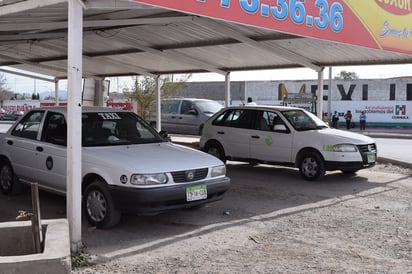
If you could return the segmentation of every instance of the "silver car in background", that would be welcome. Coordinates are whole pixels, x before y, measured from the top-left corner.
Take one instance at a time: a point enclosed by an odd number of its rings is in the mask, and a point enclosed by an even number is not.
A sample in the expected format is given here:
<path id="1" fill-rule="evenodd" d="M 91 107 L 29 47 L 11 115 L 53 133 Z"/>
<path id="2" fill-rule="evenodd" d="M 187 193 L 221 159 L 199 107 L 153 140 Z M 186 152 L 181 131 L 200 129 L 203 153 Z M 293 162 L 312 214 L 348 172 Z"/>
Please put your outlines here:
<path id="1" fill-rule="evenodd" d="M 223 108 L 223 105 L 218 102 L 213 100 L 193 98 L 169 98 L 167 99 L 163 99 L 161 103 L 161 130 L 174 134 L 200 135 L 200 128 L 213 114 Z"/>

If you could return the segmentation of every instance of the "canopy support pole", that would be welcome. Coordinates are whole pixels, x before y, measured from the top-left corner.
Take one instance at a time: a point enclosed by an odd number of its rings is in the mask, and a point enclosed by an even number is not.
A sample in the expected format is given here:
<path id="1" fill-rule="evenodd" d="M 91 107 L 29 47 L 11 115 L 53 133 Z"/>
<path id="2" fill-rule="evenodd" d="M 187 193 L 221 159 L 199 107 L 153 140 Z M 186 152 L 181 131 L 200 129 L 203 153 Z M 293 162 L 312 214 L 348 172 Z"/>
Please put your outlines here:
<path id="1" fill-rule="evenodd" d="M 324 118 L 322 117 L 323 111 L 323 85 L 324 81 L 323 74 L 323 69 L 325 68 L 323 68 L 319 71 L 318 72 L 318 84 L 317 101 L 317 105 L 316 109 L 317 111 L 317 115 L 320 119 Z"/>
<path id="2" fill-rule="evenodd" d="M 231 97 L 230 90 L 230 72 L 227 72 L 225 76 L 225 105 L 226 107 L 230 105 L 230 100 L 231 102 L 230 97 Z"/>
<path id="3" fill-rule="evenodd" d="M 82 87 L 82 75 L 83 19 L 82 3 L 78 0 L 68 0 L 68 66 L 67 70 L 68 76 L 68 85 L 67 128 L 68 133 L 67 140 L 67 199 L 67 213 L 69 225 L 71 251 L 77 254 L 82 245 L 81 238 L 81 216 L 82 196 L 81 189 L 82 185 L 81 166 L 82 161 L 81 142 L 82 121 L 81 117 L 82 109 L 82 99 L 81 95 Z"/>

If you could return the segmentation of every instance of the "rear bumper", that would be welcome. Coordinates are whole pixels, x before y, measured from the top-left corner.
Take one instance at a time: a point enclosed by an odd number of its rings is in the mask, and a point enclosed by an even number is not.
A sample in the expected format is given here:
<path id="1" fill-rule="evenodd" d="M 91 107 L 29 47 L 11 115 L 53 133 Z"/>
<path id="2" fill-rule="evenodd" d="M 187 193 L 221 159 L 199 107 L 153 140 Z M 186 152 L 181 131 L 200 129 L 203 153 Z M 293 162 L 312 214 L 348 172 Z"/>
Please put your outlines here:
<path id="1" fill-rule="evenodd" d="M 140 214 L 157 213 L 180 208 L 186 208 L 200 205 L 216 201 L 223 199 L 225 192 L 229 189 L 230 183 L 230 179 L 226 177 L 205 181 L 187 184 L 187 183 L 178 184 L 166 187 L 146 188 L 135 188 L 116 186 L 109 186 L 109 190 L 115 203 L 116 208 L 122 212 L 129 213 Z M 200 185 L 205 185 L 207 188 L 207 199 L 187 202 L 186 199 L 186 189 L 189 187 L 197 186 Z"/>

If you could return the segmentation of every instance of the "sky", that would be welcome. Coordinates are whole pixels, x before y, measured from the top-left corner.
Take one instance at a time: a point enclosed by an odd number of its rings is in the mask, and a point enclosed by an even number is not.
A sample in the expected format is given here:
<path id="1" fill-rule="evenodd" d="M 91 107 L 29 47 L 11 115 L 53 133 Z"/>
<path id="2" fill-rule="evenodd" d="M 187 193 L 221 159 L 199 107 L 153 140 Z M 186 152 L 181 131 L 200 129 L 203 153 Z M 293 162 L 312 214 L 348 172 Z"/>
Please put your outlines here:
<path id="1" fill-rule="evenodd" d="M 231 72 L 230 81 L 243 81 L 298 80 L 310 80 L 317 79 L 318 75 L 316 71 L 304 67 L 299 69 L 264 70 L 259 71 Z M 354 72 L 358 75 L 360 79 L 381 79 L 397 77 L 412 76 L 412 64 L 406 65 L 386 65 L 364 66 L 336 67 L 332 67 L 332 78 L 342 71 Z M 14 92 L 19 93 L 50 92 L 51 96 L 54 92 L 54 83 L 6 73 L 0 71 L 0 74 L 3 74 L 7 84 L 8 89 Z M 193 74 L 189 81 L 194 82 L 221 81 L 225 81 L 225 77 L 215 73 L 200 73 Z M 129 81 L 130 77 L 121 77 L 117 78 L 110 78 L 111 84 L 110 92 L 116 91 L 131 85 Z M 60 90 L 67 90 L 67 81 L 64 80 L 59 83 Z M 323 74 L 325 80 L 329 79 L 329 67 L 326 67 Z"/>

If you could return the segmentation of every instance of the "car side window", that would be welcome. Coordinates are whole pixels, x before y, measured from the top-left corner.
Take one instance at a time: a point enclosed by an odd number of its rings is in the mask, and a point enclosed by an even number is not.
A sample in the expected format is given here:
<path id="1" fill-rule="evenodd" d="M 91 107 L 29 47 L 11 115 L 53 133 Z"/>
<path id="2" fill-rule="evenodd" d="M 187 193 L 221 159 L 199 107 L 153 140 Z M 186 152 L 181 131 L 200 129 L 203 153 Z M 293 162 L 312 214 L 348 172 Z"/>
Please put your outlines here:
<path id="1" fill-rule="evenodd" d="M 29 139 L 36 140 L 39 130 L 41 121 L 43 117 L 44 113 L 44 111 L 32 111 L 32 112 L 24 117 L 16 126 L 13 130 L 12 129 L 11 135 Z"/>
<path id="2" fill-rule="evenodd" d="M 161 112 L 164 113 L 169 113 L 169 114 L 173 113 L 177 113 L 178 111 L 180 100 L 165 100 L 161 102 Z"/>
<path id="3" fill-rule="evenodd" d="M 67 125 L 64 117 L 62 114 L 53 112 L 48 112 L 45 121 L 42 134 L 42 140 L 46 142 L 55 144 L 60 145 L 66 145 L 67 143 Z"/>
<path id="4" fill-rule="evenodd" d="M 227 126 L 225 127 L 247 128 L 252 128 L 252 122 L 254 118 L 255 116 L 256 118 L 256 111 L 254 110 L 240 109 L 232 109 L 223 113 L 217 117 L 216 118 L 213 122 L 214 125 Z"/>
<path id="5" fill-rule="evenodd" d="M 196 115 L 197 113 L 197 111 L 192 102 L 184 100 L 185 101 L 182 101 L 181 109 L 180 110 L 180 114 L 189 114 Z"/>

